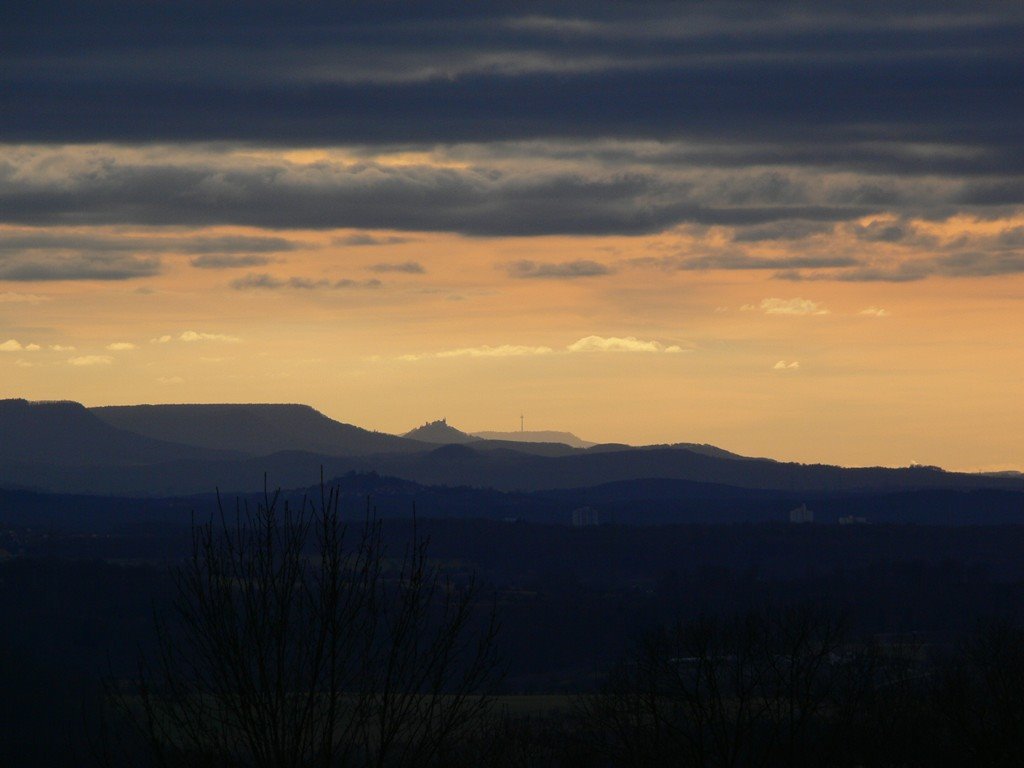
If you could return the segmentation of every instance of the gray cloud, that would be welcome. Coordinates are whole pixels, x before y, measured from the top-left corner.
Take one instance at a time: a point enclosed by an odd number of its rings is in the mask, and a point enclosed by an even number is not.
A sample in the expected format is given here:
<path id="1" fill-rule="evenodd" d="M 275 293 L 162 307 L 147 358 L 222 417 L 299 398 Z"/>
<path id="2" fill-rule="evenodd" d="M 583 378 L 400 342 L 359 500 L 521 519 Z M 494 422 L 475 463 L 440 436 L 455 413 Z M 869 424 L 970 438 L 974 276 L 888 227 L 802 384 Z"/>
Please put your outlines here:
<path id="1" fill-rule="evenodd" d="M 309 246 L 303 243 L 279 237 L 269 236 L 198 236 L 167 239 L 160 246 L 167 251 L 194 254 L 222 254 L 243 252 L 252 253 L 276 253 L 292 251 Z"/>
<path id="2" fill-rule="evenodd" d="M 144 237 L 130 234 L 114 236 L 80 231 L 70 232 L 36 230 L 31 232 L 0 233 L 0 252 L 50 251 L 107 252 L 165 253 L 204 254 L 222 254 L 242 252 L 261 253 L 271 253 L 291 251 L 304 246 L 300 243 L 284 238 L 269 236 L 200 236 L 194 235 L 172 236 L 161 235 Z M 4 188 L 1 176 L 0 189 Z"/>
<path id="3" fill-rule="evenodd" d="M 587 163 L 545 163 L 536 143 L 511 148 L 491 145 L 477 148 L 473 163 L 404 165 L 374 160 L 326 160 L 304 164 L 249 153 L 188 148 L 157 152 L 124 152 L 102 147 L 88 153 L 62 148 L 21 151 L 0 145 L 0 193 L 0 221 L 23 225 L 215 226 L 238 225 L 277 229 L 373 228 L 455 232 L 476 236 L 567 234 L 646 234 L 684 224 L 733 226 L 761 237 L 806 233 L 870 215 L 938 220 L 959 213 L 990 217 L 994 211 L 959 204 L 963 185 L 954 179 L 893 177 L 882 180 L 813 169 L 786 168 L 764 173 L 734 168 L 695 168 L 684 165 L 637 168 Z M 118 249 L 145 248 L 155 251 L 267 253 L 310 246 L 280 237 L 242 239 L 198 238 L 194 241 L 127 236 Z"/>
<path id="4" fill-rule="evenodd" d="M 359 233 L 333 239 L 332 243 L 336 245 L 349 246 L 375 246 L 399 244 L 406 243 L 410 239 L 399 236 L 376 236 L 364 233 Z"/>
<path id="5" fill-rule="evenodd" d="M 381 263 L 373 264 L 367 268 L 371 271 L 381 273 L 396 272 L 410 274 L 425 274 L 426 270 L 419 262 L 409 261 L 398 263 Z"/>
<path id="6" fill-rule="evenodd" d="M 931 272 L 927 266 L 915 262 L 892 267 L 879 267 L 867 266 L 849 270 L 841 270 L 803 271 L 795 269 L 783 270 L 774 274 L 772 278 L 791 282 L 814 281 L 863 282 L 911 282 L 926 278 Z"/>
<path id="7" fill-rule="evenodd" d="M 996 244 L 1001 247 L 1010 248 L 1024 248 L 1024 226 L 1018 226 L 1005 229 L 996 237 Z"/>
<path id="8" fill-rule="evenodd" d="M 310 290 L 361 288 L 373 289 L 381 287 L 381 281 L 376 279 L 364 280 L 354 280 L 346 278 L 332 281 L 325 278 L 315 279 L 296 276 L 288 278 L 278 278 L 265 273 L 251 273 L 231 281 L 228 285 L 237 290 L 250 290 L 255 289 L 276 290 L 285 289 Z"/>
<path id="9" fill-rule="evenodd" d="M 828 280 L 844 282 L 907 282 L 921 280 L 932 276 L 953 277 L 986 277 L 1024 273 L 1024 252 L 961 252 L 927 259 L 918 259 L 886 265 L 869 265 L 846 270 L 803 271 L 799 269 L 782 270 L 773 276 L 777 279 L 792 281 L 813 281 Z"/>
<path id="10" fill-rule="evenodd" d="M 191 266 L 203 269 L 218 269 L 261 266 L 268 264 L 271 260 L 265 256 L 251 254 L 245 255 L 223 254 L 206 254 L 189 259 Z"/>
<path id="11" fill-rule="evenodd" d="M 250 273 L 242 277 L 233 280 L 228 284 L 233 288 L 238 290 L 261 289 L 269 289 L 273 290 L 287 288 L 309 290 L 328 287 L 332 284 L 326 279 L 315 280 L 301 277 L 292 277 L 285 279 L 277 278 L 266 273 Z"/>
<path id="12" fill-rule="evenodd" d="M 81 254 L 69 256 L 46 255 L 27 258 L 20 256 L 0 256 L 0 280 L 15 281 L 108 280 L 124 280 L 151 276 L 159 273 L 161 268 L 160 259 L 153 257 L 138 257 L 118 253 L 112 254 Z"/>
<path id="13" fill-rule="evenodd" d="M 817 235 L 833 232 L 833 225 L 828 222 L 798 221 L 781 221 L 762 226 L 746 227 L 738 227 L 733 235 L 733 241 L 739 243 L 781 240 L 790 241 L 803 239 Z"/>
<path id="14" fill-rule="evenodd" d="M 966 252 L 942 257 L 935 260 L 936 273 L 951 276 L 957 276 L 976 277 L 1024 273 L 1024 252 L 988 253 Z"/>
<path id="15" fill-rule="evenodd" d="M 0 279 L 13 281 L 66 280 L 121 280 L 152 276 L 161 272 L 160 254 L 173 253 L 199 254 L 190 261 L 195 267 L 214 268 L 233 266 L 254 266 L 267 263 L 269 258 L 257 254 L 235 255 L 234 251 L 276 252 L 294 249 L 298 244 L 283 238 L 252 236 L 170 236 L 162 235 L 147 237 L 136 234 L 117 236 L 78 231 L 37 231 L 0 233 Z"/>
<path id="16" fill-rule="evenodd" d="M 630 261 L 637 266 L 654 266 L 662 269 L 683 271 L 702 270 L 740 270 L 841 268 L 858 266 L 861 262 L 854 258 L 843 256 L 801 256 L 778 258 L 753 257 L 741 252 L 726 252 L 699 256 L 644 257 Z"/>
<path id="17" fill-rule="evenodd" d="M 913 234 L 913 230 L 904 223 L 888 221 L 875 221 L 863 226 L 854 224 L 853 230 L 855 235 L 858 239 L 870 242 L 888 242 L 892 243 L 903 241 Z"/>
<path id="18" fill-rule="evenodd" d="M 760 145 L 766 162 L 803 152 L 817 163 L 893 168 L 888 143 L 897 140 L 916 150 L 903 152 L 903 171 L 958 164 L 968 173 L 982 165 L 1007 174 L 1003 161 L 1021 169 L 1018 147 L 1023 110 L 1019 78 L 1024 17 L 1018 3 L 894 3 L 869 8 L 840 2 L 572 3 L 559 2 L 451 4 L 384 4 L 370 11 L 361 4 L 312 2 L 285 12 L 276 4 L 251 4 L 241 25 L 236 7 L 185 1 L 171 9 L 118 0 L 89 8 L 41 1 L 2 16 L 5 88 L 0 91 L 0 134 L 15 142 L 226 141 L 311 145 L 484 141 L 558 136 L 575 137 L 711 138 L 727 150 Z M 964 151 L 920 151 L 947 143 Z"/>
<path id="19" fill-rule="evenodd" d="M 333 285 L 334 288 L 342 289 L 349 288 L 356 288 L 375 289 L 379 288 L 384 284 L 378 279 L 356 280 L 345 278 L 336 281 Z"/>
<path id="20" fill-rule="evenodd" d="M 820 204 L 821 190 L 804 180 L 780 181 L 779 175 L 746 179 L 736 175 L 680 177 L 671 173 L 611 173 L 600 170 L 538 173 L 529 167 L 515 172 L 482 166 L 460 169 L 430 166 L 398 166 L 368 162 L 301 165 L 233 155 L 185 156 L 175 165 L 112 155 L 85 159 L 70 151 L 56 150 L 42 158 L 11 156 L 18 173 L 0 174 L 0 220 L 18 224 L 240 225 L 276 228 L 375 228 L 460 232 L 467 235 L 634 234 L 657 232 L 681 222 L 746 225 L 782 220 L 843 221 L 877 211 L 856 201 L 856 190 L 830 189 L 831 202 Z M 290 248 L 291 241 L 269 238 Z"/>
<path id="21" fill-rule="evenodd" d="M 607 266 L 591 260 L 577 260 L 568 262 L 554 263 L 537 262 L 528 260 L 520 260 L 504 265 L 506 270 L 510 277 L 527 279 L 531 278 L 546 279 L 570 279 L 602 276 L 612 274 L 613 270 Z"/>

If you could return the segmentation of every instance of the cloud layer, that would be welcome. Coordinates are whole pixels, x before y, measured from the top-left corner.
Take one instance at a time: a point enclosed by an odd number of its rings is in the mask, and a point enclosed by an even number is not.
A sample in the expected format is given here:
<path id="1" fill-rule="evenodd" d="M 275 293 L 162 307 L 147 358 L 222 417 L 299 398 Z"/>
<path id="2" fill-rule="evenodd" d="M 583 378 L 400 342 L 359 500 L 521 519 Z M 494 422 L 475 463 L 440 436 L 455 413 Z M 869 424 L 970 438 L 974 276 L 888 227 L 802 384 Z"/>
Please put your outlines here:
<path id="1" fill-rule="evenodd" d="M 674 354 L 685 351 L 680 345 L 667 344 L 654 340 L 642 340 L 632 336 L 624 337 L 604 337 L 596 335 L 591 335 L 582 338 L 557 350 L 547 346 L 508 345 L 467 347 L 428 353 L 403 355 L 399 359 L 409 361 L 437 358 L 477 357 L 484 358 L 538 356 L 545 356 L 555 354 L 615 353 L 641 353 Z"/>
<path id="2" fill-rule="evenodd" d="M 116 0 L 96 7 L 44 2 L 0 14 L 4 66 L 0 112 L 0 222 L 34 225 L 249 226 L 276 229 L 354 229 L 333 241 L 340 247 L 400 245 L 398 230 L 454 232 L 472 236 L 656 233 L 684 224 L 734 227 L 733 249 L 671 257 L 660 266 L 688 270 L 777 270 L 782 280 L 909 281 L 931 275 L 980 276 L 1022 272 L 1021 240 L 1001 252 L 960 250 L 905 268 L 825 251 L 784 256 L 749 252 L 739 246 L 821 236 L 844 224 L 866 245 L 901 245 L 914 235 L 909 219 L 937 220 L 966 212 L 982 217 L 1005 216 L 1024 205 L 1024 83 L 1024 10 L 1012 4 L 890 3 L 869 8 L 840 2 L 570 3 L 557 2 L 363 6 L 314 2 L 286 8 L 259 2 L 246 10 L 192 1 L 169 7 Z M 0 257 L 0 279 L 122 279 L 156 273 L 162 245 L 121 244 L 53 243 L 33 253 L 28 243 Z M 295 243 L 266 241 L 194 243 L 193 265 L 203 268 L 254 267 Z M 522 277 L 580 277 L 599 273 L 607 264 L 539 262 L 509 270 Z M 861 223 L 884 213 L 895 219 Z"/>
<path id="3" fill-rule="evenodd" d="M 934 4 L 903 2 L 853 8 L 842 2 L 560 3 L 391 4 L 305 3 L 300 7 L 258 2 L 246 8 L 242 25 L 235 6 L 194 2 L 150 6 L 122 0 L 90 7 L 88 14 L 69 2 L 36 2 L 1 15 L 6 87 L 0 91 L 0 133 L 12 141 L 119 142 L 218 140 L 307 145 L 513 140 L 552 136 L 728 139 L 763 155 L 798 159 L 829 156 L 866 167 L 895 160 L 877 148 L 878 140 L 987 148 L 980 160 L 967 152 L 938 155 L 906 151 L 901 162 L 910 170 L 934 165 L 998 168 L 1001 159 L 1021 168 L 1016 143 L 1024 107 L 1019 80 L 1024 14 L 1016 4 Z"/>

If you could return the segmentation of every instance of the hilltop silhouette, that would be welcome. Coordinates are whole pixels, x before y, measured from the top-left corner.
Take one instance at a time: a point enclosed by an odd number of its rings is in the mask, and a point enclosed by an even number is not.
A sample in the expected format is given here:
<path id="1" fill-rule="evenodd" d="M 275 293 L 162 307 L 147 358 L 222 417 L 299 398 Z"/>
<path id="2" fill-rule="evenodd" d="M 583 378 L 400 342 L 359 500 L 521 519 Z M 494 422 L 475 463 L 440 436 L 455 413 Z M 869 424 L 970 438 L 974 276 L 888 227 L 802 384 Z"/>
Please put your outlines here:
<path id="1" fill-rule="evenodd" d="M 583 440 L 574 434 L 566 431 L 543 430 L 539 431 L 512 431 L 508 432 L 496 431 L 486 431 L 474 432 L 471 436 L 482 439 L 513 442 L 538 443 L 560 443 L 576 448 L 590 448 L 597 444 Z"/>
<path id="2" fill-rule="evenodd" d="M 447 424 L 446 418 L 428 422 L 404 434 L 403 437 L 428 443 L 445 445 L 450 444 L 462 444 L 476 442 L 480 439 L 463 432 Z"/>

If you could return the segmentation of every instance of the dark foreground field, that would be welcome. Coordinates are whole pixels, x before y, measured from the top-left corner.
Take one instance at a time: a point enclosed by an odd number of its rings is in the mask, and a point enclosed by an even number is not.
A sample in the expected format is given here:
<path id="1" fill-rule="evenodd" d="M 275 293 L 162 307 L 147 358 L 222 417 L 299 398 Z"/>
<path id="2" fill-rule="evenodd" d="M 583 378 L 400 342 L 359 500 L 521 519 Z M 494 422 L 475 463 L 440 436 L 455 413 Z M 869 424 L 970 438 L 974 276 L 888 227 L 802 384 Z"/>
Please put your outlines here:
<path id="1" fill-rule="evenodd" d="M 420 519 L 415 534 L 428 540 L 429 561 L 457 584 L 476 583 L 479 613 L 493 606 L 500 626 L 495 648 L 500 668 L 486 691 L 495 697 L 485 732 L 506 745 L 487 759 L 501 765 L 656 765 L 676 754 L 681 765 L 803 764 L 795 757 L 828 741 L 836 764 L 915 765 L 949 734 L 949 718 L 960 718 L 961 738 L 959 750 L 1003 743 L 985 729 L 1000 727 L 1010 744 L 1024 725 L 1024 688 L 1009 685 L 1024 673 L 1024 654 L 1014 627 L 1024 600 L 1024 526 L 809 525 L 752 524 L 573 527 L 492 520 Z M 102 682 L 123 681 L 135 673 L 140 655 L 152 658 L 156 650 L 153 617 L 169 615 L 176 588 L 169 574 L 189 553 L 191 514 L 183 509 L 155 523 L 119 512 L 90 524 L 34 526 L 8 520 L 0 531 L 1 687 L 0 748 L 3 765 L 81 765 L 102 745 Z M 736 727 L 742 674 L 732 667 L 744 656 L 795 661 L 798 653 L 778 650 L 787 615 L 813 607 L 814 619 L 804 630 L 811 635 L 828 628 L 829 657 L 807 678 L 811 689 L 829 676 L 829 688 L 781 753 L 781 723 L 776 707 L 751 711 L 734 762 L 722 763 L 710 752 L 695 756 L 684 745 Z M 851 748 L 869 715 L 892 725 L 889 763 Z M 702 674 L 729 694 L 699 734 L 691 690 Z M 409 517 L 382 521 L 387 562 L 396 562 L 414 530 Z M 997 713 L 953 712 L 949 703 L 976 701 L 998 701 Z M 762 688 L 746 692 L 750 701 L 790 701 L 794 692 Z M 736 633 L 752 619 L 765 622 L 762 647 Z M 643 713 L 632 698 L 644 690 L 661 704 Z M 900 728 L 935 733 L 925 746 Z M 856 664 L 872 664 L 861 672 L 855 702 L 851 679 Z M 695 627 L 718 627 L 697 644 Z M 647 731 L 662 722 L 658 738 Z"/>

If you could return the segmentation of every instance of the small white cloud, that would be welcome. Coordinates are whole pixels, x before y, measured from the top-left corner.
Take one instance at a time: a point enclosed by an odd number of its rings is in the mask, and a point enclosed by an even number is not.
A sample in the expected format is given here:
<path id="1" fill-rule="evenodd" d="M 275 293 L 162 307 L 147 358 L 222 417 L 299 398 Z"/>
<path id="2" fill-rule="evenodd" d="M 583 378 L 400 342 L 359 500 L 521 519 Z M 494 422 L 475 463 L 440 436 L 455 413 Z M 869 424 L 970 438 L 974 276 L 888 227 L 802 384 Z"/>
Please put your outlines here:
<path id="1" fill-rule="evenodd" d="M 495 346 L 483 345 L 483 346 L 451 350 L 438 353 L 437 357 L 456 357 L 460 356 L 481 357 L 500 357 L 534 355 L 544 355 L 552 353 L 552 349 L 545 346 L 505 345 Z"/>
<path id="2" fill-rule="evenodd" d="M 86 366 L 107 365 L 113 362 L 114 358 L 106 355 L 86 355 L 70 358 L 68 361 L 69 364 L 75 366 Z"/>
<path id="3" fill-rule="evenodd" d="M 156 381 L 162 385 L 175 385 L 180 384 L 184 382 L 183 378 L 179 376 L 173 376 L 171 377 L 158 377 Z"/>
<path id="4" fill-rule="evenodd" d="M 860 315 L 878 317 L 882 317 L 889 316 L 890 313 L 885 309 L 872 306 L 861 310 L 859 313 Z"/>
<path id="5" fill-rule="evenodd" d="M 110 351 L 122 351 L 133 350 L 137 348 L 134 343 L 126 342 L 114 342 L 106 346 L 106 349 Z"/>
<path id="6" fill-rule="evenodd" d="M 17 340 L 12 338 L 0 344 L 0 352 L 9 352 L 38 351 L 41 347 L 37 344 L 32 343 L 24 345 Z"/>
<path id="7" fill-rule="evenodd" d="M 150 343 L 155 344 L 168 344 L 175 340 L 188 343 L 209 341 L 220 342 L 239 342 L 241 339 L 237 337 L 225 334 L 210 333 L 191 330 L 187 330 L 177 335 L 165 334 L 149 339 Z"/>
<path id="8" fill-rule="evenodd" d="M 49 349 L 53 351 L 60 352 L 74 351 L 76 348 L 73 346 L 67 345 L 53 344 L 55 345 L 50 345 Z"/>
<path id="9" fill-rule="evenodd" d="M 665 345 L 657 341 L 649 341 L 641 340 L 631 336 L 627 337 L 603 337 L 592 335 L 580 339 L 567 347 L 568 352 L 635 352 L 658 353 L 678 353 L 683 351 L 681 347 L 674 345 Z"/>
<path id="10" fill-rule="evenodd" d="M 51 300 L 51 297 L 28 293 L 6 292 L 0 293 L 0 303 L 28 303 L 33 304 Z"/>
<path id="11" fill-rule="evenodd" d="M 765 314 L 780 315 L 819 315 L 830 314 L 828 310 L 819 303 L 802 298 L 784 299 L 772 297 L 762 300 L 756 309 L 762 310 Z M 741 308 L 746 310 L 755 309 L 751 305 L 745 305 Z"/>
<path id="12" fill-rule="evenodd" d="M 15 360 L 15 367 L 26 368 L 36 367 L 34 363 L 20 359 Z"/>
<path id="13" fill-rule="evenodd" d="M 202 341 L 237 342 L 241 341 L 238 337 L 222 334 L 199 332 L 190 330 L 181 333 L 178 338 L 181 341 L 189 343 Z"/>
<path id="14" fill-rule="evenodd" d="M 799 361 L 794 361 L 778 360 L 773 367 L 774 370 L 790 370 L 799 369 L 800 365 Z"/>
<path id="15" fill-rule="evenodd" d="M 553 353 L 552 348 L 544 346 L 504 345 L 496 346 L 482 345 L 475 347 L 460 348 L 433 353 L 404 355 L 398 359 L 406 361 L 413 361 L 429 358 L 479 357 L 511 357 L 537 355 L 545 355 Z"/>
<path id="16" fill-rule="evenodd" d="M 686 350 L 677 345 L 666 345 L 656 341 L 646 341 L 631 337 L 604 337 L 594 335 L 582 338 L 560 350 L 545 346 L 509 345 L 492 346 L 485 345 L 447 350 L 434 353 L 400 355 L 399 360 L 413 361 L 431 358 L 474 357 L 509 357 L 601 352 L 679 353 Z"/>

